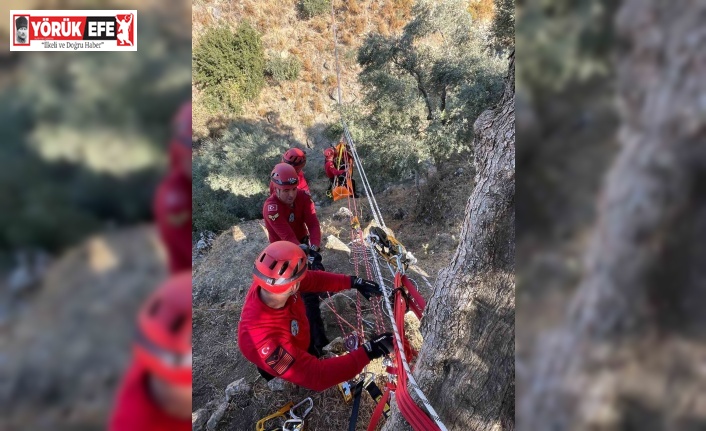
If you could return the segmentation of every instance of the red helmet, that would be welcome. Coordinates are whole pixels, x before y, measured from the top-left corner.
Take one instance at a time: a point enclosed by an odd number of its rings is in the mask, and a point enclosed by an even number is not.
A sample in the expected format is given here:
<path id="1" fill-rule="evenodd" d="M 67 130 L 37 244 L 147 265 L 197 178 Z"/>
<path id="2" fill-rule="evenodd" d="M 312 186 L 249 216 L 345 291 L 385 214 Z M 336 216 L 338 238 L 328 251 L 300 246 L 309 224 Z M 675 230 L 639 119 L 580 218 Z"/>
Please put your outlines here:
<path id="1" fill-rule="evenodd" d="M 304 251 L 297 245 L 288 241 L 277 241 L 267 246 L 258 257 L 255 262 L 253 270 L 254 279 L 259 282 L 261 287 L 272 293 L 279 294 L 286 292 L 292 285 L 303 280 L 307 271 L 307 257 Z"/>
<path id="2" fill-rule="evenodd" d="M 328 147 L 330 148 L 326 148 L 323 152 L 324 156 L 327 160 L 329 159 L 333 159 L 333 158 L 335 154 L 335 149 L 332 147 Z"/>
<path id="3" fill-rule="evenodd" d="M 150 372 L 175 385 L 186 385 L 191 384 L 192 348 L 192 304 L 191 271 L 186 271 L 173 276 L 163 283 L 148 299 L 144 304 L 138 316 L 138 327 L 134 347 L 134 353 L 137 361 L 144 365 Z"/>
<path id="4" fill-rule="evenodd" d="M 303 168 L 306 163 L 306 155 L 304 151 L 298 148 L 292 148 L 287 150 L 282 157 L 282 162 L 292 165 L 298 173 Z"/>
<path id="5" fill-rule="evenodd" d="M 190 149 L 192 148 L 192 102 L 189 101 L 182 104 L 174 118 L 173 123 L 173 135 L 175 140 Z"/>
<path id="6" fill-rule="evenodd" d="M 298 174 L 294 167 L 286 163 L 280 163 L 276 165 L 271 173 L 271 185 L 275 188 L 281 189 L 290 187 L 297 186 L 298 182 Z"/>

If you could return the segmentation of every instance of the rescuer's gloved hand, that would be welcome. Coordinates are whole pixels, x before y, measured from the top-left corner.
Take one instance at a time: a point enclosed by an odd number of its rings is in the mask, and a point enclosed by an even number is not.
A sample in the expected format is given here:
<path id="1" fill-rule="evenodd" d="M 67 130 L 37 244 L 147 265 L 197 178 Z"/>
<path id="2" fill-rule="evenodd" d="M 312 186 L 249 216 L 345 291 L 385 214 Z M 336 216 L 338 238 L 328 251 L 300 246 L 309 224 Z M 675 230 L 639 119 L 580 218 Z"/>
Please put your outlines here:
<path id="1" fill-rule="evenodd" d="M 382 291 L 380 287 L 377 283 L 373 281 L 360 278 L 361 277 L 351 276 L 351 288 L 357 290 L 369 301 L 371 296 L 382 296 Z"/>
<path id="2" fill-rule="evenodd" d="M 308 264 L 310 269 L 314 270 L 318 270 L 325 271 L 325 269 L 322 263 L 322 257 L 320 253 L 310 248 L 308 258 Z"/>
<path id="3" fill-rule="evenodd" d="M 388 332 L 383 334 L 377 335 L 372 337 L 371 340 L 363 344 L 363 347 L 367 355 L 370 360 L 376 359 L 389 354 L 394 351 L 393 345 L 394 341 L 394 337 L 392 333 Z"/>

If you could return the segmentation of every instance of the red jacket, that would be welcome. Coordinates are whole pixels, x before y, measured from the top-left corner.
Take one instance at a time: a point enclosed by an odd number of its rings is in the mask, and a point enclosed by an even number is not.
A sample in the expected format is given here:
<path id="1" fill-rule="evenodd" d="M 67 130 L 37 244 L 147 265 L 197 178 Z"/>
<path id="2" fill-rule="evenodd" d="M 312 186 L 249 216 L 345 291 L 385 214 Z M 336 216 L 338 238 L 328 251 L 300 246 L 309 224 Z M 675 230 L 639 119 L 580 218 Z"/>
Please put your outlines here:
<path id="1" fill-rule="evenodd" d="M 170 171 L 157 188 L 153 203 L 153 210 L 159 233 L 167 251 L 170 271 L 172 274 L 185 270 L 191 269 L 191 256 L 192 248 L 191 235 L 192 229 L 191 225 L 192 219 L 192 190 L 191 173 L 184 173 L 179 163 L 179 157 L 187 157 L 187 154 L 173 143 L 170 147 L 171 164 Z"/>
<path id="2" fill-rule="evenodd" d="M 346 170 L 342 170 L 336 169 L 335 165 L 333 160 L 327 160 L 325 164 L 325 172 L 328 178 L 332 179 L 337 176 L 346 174 Z"/>
<path id="3" fill-rule="evenodd" d="M 116 400 L 116 404 L 110 418 L 108 431 L 186 431 L 191 430 L 191 422 L 187 419 L 178 419 L 168 415 L 161 409 L 149 395 L 147 372 L 142 366 L 132 363 L 123 381 Z"/>
<path id="4" fill-rule="evenodd" d="M 370 362 L 364 350 L 360 348 L 348 354 L 334 358 L 320 360 L 307 352 L 310 341 L 310 332 L 304 303 L 299 293 L 289 298 L 283 308 L 273 309 L 263 303 L 259 296 L 260 288 L 255 281 L 251 286 L 243 306 L 238 331 L 238 345 L 245 358 L 267 372 L 298 385 L 316 391 L 322 391 L 338 383 L 351 379 L 357 374 Z M 300 285 L 300 292 L 334 292 L 350 289 L 350 277 L 342 274 L 336 274 L 320 271 L 309 271 Z"/>
<path id="5" fill-rule="evenodd" d="M 321 240 L 321 232 L 319 223 L 316 213 L 314 203 L 309 195 L 299 189 L 292 208 L 284 204 L 273 194 L 266 200 L 263 209 L 263 217 L 269 236 L 270 243 L 281 240 L 289 241 L 298 245 L 305 236 L 309 235 L 311 244 L 319 247 Z"/>
<path id="6" fill-rule="evenodd" d="M 298 189 L 303 191 L 310 195 L 311 194 L 309 188 L 308 184 L 304 176 L 303 170 L 298 172 L 298 182 L 297 187 Z M 270 181 L 270 194 L 274 194 L 274 187 L 272 183 Z"/>

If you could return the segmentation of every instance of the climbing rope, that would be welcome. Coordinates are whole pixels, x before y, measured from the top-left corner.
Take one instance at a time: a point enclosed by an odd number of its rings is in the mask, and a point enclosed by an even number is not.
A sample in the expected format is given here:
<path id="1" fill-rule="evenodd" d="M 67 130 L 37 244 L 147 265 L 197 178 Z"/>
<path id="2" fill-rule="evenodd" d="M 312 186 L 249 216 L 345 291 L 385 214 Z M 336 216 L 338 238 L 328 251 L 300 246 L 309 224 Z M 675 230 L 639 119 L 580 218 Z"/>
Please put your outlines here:
<path id="1" fill-rule="evenodd" d="M 383 302 L 393 330 L 396 345 L 395 352 L 399 388 L 397 399 L 400 410 L 407 421 L 417 430 L 437 429 L 443 431 L 447 429 L 413 377 L 405 352 L 406 342 L 404 338 L 404 314 L 408 303 L 401 295 L 400 288 L 405 287 L 409 293 L 417 290 L 409 283 L 404 283 L 407 278 L 404 274 L 406 268 L 399 258 L 395 272 L 388 261 L 388 265 L 395 279 L 395 304 L 397 313 L 393 312 L 393 307 L 390 301 L 392 291 L 385 282 L 373 244 L 369 242 L 362 249 L 367 249 L 371 257 L 372 267 L 368 268 L 368 260 L 364 251 L 362 261 L 366 263 L 366 274 L 375 276 L 383 292 L 382 301 L 377 301 L 377 305 Z M 340 68 L 337 44 L 337 35 L 334 2 L 331 2 L 331 14 L 338 97 L 337 103 L 345 140 L 356 167 L 375 222 L 380 227 L 387 229 L 383 217 L 357 150 L 356 146 L 344 117 L 341 107 L 342 105 Z M 407 391 L 407 386 L 413 389 L 428 412 L 429 416 L 425 415 L 414 402 Z M 412 295 L 414 304 L 412 308 L 420 317 L 424 307 L 423 298 Z M 357 207 L 355 197 L 349 197 L 349 208 L 352 204 L 354 211 L 351 219 L 361 220 L 362 215 Z M 366 244 L 359 226 L 355 231 L 357 235 L 352 235 L 352 245 L 356 239 L 362 245 Z M 352 179 L 350 165 L 346 176 L 349 185 Z M 356 274 L 358 273 L 357 260 L 355 258 Z M 423 275 L 426 284 L 432 287 Z M 357 309 L 361 320 L 360 309 Z"/>

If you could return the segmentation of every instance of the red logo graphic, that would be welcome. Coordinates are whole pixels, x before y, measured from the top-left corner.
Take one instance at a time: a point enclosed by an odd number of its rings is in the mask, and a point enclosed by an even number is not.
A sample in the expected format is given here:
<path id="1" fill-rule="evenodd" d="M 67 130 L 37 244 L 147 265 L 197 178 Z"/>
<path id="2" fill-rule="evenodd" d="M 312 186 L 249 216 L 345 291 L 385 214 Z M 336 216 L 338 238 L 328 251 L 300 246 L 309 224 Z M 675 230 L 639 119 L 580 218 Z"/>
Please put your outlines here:
<path id="1" fill-rule="evenodd" d="M 127 14 L 125 15 L 116 15 L 116 20 L 118 28 L 118 36 L 117 34 L 118 45 L 125 45 L 134 46 L 134 35 L 133 16 L 132 14 Z"/>

